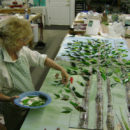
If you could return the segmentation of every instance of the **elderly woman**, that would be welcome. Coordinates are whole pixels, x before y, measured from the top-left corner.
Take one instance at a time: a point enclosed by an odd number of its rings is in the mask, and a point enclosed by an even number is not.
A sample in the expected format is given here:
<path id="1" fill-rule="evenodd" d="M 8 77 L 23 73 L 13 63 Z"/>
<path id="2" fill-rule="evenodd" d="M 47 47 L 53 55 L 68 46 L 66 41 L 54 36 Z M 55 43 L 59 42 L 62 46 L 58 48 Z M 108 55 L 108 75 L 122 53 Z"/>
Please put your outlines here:
<path id="1" fill-rule="evenodd" d="M 2 101 L 12 101 L 15 97 L 15 96 L 27 91 L 33 91 L 34 89 L 34 85 L 33 87 L 30 71 L 30 66 L 38 66 L 42 67 L 47 66 L 55 69 L 61 72 L 62 77 L 62 81 L 65 85 L 68 81 L 68 75 L 64 69 L 49 58 L 44 54 L 41 54 L 35 51 L 30 50 L 26 45 L 32 40 L 33 36 L 31 27 L 29 22 L 23 19 L 21 19 L 14 17 L 10 17 L 0 23 L 0 46 L 1 44 L 0 51 L 0 98 L 2 98 Z M 18 124 L 20 119 L 17 118 L 20 112 L 19 111 L 20 109 L 13 105 L 9 105 L 11 104 L 7 102 L 2 102 L 0 108 L 0 109 L 4 115 L 5 119 L 5 122 L 8 130 L 14 130 L 16 129 L 11 127 L 13 127 L 13 121 L 16 125 Z M 13 115 L 13 111 L 15 115 L 18 115 L 15 119 L 12 117 L 11 122 L 10 124 L 10 116 L 12 116 L 14 116 Z"/>

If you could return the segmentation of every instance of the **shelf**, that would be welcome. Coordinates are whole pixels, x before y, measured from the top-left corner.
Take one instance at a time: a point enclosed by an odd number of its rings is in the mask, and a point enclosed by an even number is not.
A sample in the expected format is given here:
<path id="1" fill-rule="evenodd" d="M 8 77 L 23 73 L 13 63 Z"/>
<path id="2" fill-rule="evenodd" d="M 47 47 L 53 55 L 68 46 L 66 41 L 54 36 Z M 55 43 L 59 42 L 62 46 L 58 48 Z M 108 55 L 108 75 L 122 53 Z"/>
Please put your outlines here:
<path id="1" fill-rule="evenodd" d="M 75 3 L 75 15 L 78 15 L 76 14 L 82 11 L 86 10 L 86 1 L 84 0 L 76 0 Z"/>

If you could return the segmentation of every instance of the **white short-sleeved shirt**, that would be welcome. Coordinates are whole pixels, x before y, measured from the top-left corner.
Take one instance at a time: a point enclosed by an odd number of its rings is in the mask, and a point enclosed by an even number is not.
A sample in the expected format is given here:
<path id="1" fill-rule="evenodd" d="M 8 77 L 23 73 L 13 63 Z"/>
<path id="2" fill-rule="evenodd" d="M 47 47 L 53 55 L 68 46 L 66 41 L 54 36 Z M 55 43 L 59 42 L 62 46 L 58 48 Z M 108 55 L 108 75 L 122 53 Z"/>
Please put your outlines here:
<path id="1" fill-rule="evenodd" d="M 19 52 L 18 54 L 18 58 L 16 61 L 12 61 L 11 57 L 9 56 L 7 51 L 3 48 L 0 48 L 0 92 L 6 95 L 11 96 L 18 95 L 23 92 L 29 91 L 33 91 L 34 89 L 34 85 L 33 87 L 30 71 L 30 67 L 33 66 L 37 66 L 44 67 L 44 63 L 47 56 L 45 54 L 41 54 L 36 51 L 33 51 L 29 49 L 30 48 L 24 46 Z"/>

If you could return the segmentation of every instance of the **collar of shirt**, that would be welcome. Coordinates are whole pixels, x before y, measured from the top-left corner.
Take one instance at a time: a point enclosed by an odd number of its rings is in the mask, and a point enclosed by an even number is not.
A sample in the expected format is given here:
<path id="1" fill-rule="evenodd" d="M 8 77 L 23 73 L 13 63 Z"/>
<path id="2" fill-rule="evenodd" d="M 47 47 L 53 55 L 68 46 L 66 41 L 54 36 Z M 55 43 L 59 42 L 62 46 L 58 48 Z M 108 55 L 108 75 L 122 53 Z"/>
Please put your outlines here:
<path id="1" fill-rule="evenodd" d="M 12 62 L 13 63 L 17 61 L 15 60 L 14 62 L 12 59 L 9 55 L 6 49 L 5 48 L 1 48 L 3 57 L 3 61 L 6 62 Z M 19 52 L 17 54 L 19 57 Z"/>

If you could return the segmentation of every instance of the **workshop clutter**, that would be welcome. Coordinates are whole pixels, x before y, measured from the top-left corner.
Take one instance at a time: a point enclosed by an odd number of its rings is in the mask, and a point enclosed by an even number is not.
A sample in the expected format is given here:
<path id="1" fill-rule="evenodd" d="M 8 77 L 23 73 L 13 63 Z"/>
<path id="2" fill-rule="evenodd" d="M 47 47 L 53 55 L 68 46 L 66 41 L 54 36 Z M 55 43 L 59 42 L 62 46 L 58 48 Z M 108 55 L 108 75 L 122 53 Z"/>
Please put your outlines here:
<path id="1" fill-rule="evenodd" d="M 33 32 L 34 36 L 33 40 L 36 44 L 38 41 L 38 24 L 31 24 L 31 25 Z"/>

